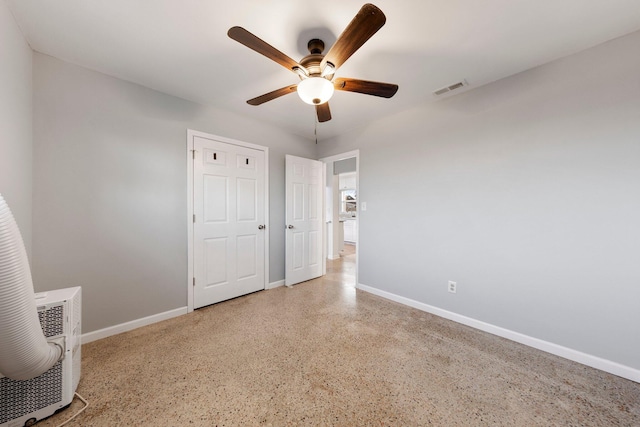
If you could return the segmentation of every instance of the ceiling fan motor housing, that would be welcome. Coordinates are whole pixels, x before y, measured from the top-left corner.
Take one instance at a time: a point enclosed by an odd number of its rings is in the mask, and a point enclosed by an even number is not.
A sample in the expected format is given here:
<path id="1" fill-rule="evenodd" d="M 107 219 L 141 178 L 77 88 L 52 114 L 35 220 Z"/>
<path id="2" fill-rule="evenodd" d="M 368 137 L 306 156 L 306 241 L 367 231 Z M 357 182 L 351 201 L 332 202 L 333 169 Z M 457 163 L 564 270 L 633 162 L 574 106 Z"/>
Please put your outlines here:
<path id="1" fill-rule="evenodd" d="M 307 70 L 309 76 L 320 76 L 322 71 L 320 67 L 321 62 L 324 57 L 322 54 L 312 54 L 314 53 L 308 55 L 301 59 L 300 64 L 302 66 Z"/>
<path id="2" fill-rule="evenodd" d="M 307 46 L 310 53 L 313 54 L 320 54 L 324 51 L 325 45 L 323 41 L 319 39 L 313 39 L 309 41 Z"/>

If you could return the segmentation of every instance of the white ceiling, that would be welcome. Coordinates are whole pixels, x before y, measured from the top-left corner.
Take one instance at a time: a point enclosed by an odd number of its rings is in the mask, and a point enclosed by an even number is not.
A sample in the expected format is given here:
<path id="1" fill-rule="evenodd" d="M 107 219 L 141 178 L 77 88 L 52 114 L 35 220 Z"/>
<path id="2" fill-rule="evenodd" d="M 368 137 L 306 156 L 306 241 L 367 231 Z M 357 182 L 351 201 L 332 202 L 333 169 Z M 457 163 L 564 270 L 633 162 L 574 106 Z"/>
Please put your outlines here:
<path id="1" fill-rule="evenodd" d="M 309 138 L 314 136 L 315 108 L 304 104 L 294 93 L 256 107 L 246 104 L 246 100 L 298 81 L 295 74 L 227 37 L 226 32 L 231 26 L 240 25 L 296 60 L 307 54 L 306 43 L 311 38 L 323 38 L 328 49 L 365 2 L 361 0 L 325 0 L 321 1 L 279 0 L 6 0 L 28 42 L 34 50 L 172 95 L 273 123 L 293 133 Z M 375 0 L 387 17 L 387 24 L 339 69 L 335 76 L 398 83 L 400 89 L 394 98 L 386 99 L 346 92 L 337 92 L 330 102 L 333 120 L 318 124 L 318 135 L 322 140 L 420 103 L 439 101 L 431 92 L 464 79 L 469 83 L 468 90 L 593 46 L 640 29 L 640 0 Z"/>

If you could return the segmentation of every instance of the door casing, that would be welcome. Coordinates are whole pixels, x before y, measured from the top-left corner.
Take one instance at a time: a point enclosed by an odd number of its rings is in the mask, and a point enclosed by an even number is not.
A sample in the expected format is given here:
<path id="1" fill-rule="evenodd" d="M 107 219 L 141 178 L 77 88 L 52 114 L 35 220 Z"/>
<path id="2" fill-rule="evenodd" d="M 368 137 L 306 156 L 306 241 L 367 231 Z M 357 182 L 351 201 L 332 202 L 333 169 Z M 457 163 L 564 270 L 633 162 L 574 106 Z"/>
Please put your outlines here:
<path id="1" fill-rule="evenodd" d="M 333 163 L 337 161 L 352 158 L 356 158 L 356 189 L 358 197 L 357 213 L 356 217 L 357 229 L 356 260 L 355 283 L 357 288 L 359 284 L 358 278 L 359 274 L 358 270 L 359 262 L 360 234 L 360 217 L 361 213 L 360 186 L 360 168 L 359 149 L 318 159 L 325 164 L 325 174 L 328 176 L 333 174 Z M 328 236 L 325 229 L 325 235 L 323 249 L 323 260 L 326 262 L 328 254 L 327 250 L 328 240 L 327 242 Z M 332 220 L 332 225 L 336 221 L 338 216 L 337 212 L 333 212 L 333 218 L 325 218 L 328 220 Z M 325 195 L 323 204 L 326 211 L 327 201 Z M 323 273 L 326 274 L 326 267 Z"/>

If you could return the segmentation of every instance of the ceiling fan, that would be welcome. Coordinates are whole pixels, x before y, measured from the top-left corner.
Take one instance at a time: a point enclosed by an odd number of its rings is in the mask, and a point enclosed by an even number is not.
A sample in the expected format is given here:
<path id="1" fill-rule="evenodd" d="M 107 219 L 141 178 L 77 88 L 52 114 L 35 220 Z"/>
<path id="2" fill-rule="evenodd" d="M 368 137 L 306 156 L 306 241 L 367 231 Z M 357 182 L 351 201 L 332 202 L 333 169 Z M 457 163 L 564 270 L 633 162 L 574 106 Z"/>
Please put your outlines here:
<path id="1" fill-rule="evenodd" d="M 298 84 L 293 84 L 267 93 L 247 101 L 248 104 L 256 106 L 290 93 L 297 92 L 303 101 L 316 107 L 316 112 L 319 122 L 326 122 L 332 118 L 328 102 L 335 90 L 347 91 L 387 98 L 394 96 L 398 89 L 398 85 L 350 78 L 334 78 L 336 70 L 386 23 L 386 18 L 382 11 L 373 4 L 365 4 L 359 11 L 326 54 L 322 54 L 325 46 L 323 40 L 313 39 L 308 42 L 309 54 L 297 62 L 243 28 L 236 26 L 228 30 L 228 37 L 261 54 L 297 74 L 301 80 Z"/>

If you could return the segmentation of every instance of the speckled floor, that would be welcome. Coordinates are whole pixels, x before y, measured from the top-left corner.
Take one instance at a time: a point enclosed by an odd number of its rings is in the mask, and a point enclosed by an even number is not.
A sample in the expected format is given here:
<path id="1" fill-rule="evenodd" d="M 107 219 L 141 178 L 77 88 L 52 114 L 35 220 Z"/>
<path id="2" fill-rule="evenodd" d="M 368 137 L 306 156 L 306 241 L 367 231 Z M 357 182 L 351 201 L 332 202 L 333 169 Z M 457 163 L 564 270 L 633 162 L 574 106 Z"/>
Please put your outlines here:
<path id="1" fill-rule="evenodd" d="M 83 346 L 83 374 L 78 390 L 91 404 L 70 426 L 234 426 L 257 425 L 290 426 L 302 425 L 373 426 L 640 426 L 640 385 L 368 294 L 353 288 L 354 254 L 332 262 L 326 277 L 287 288 L 283 287 L 257 293 L 195 311 L 190 314 L 88 344 Z M 76 400 L 68 410 L 38 424 L 54 427 L 83 405 Z"/>

